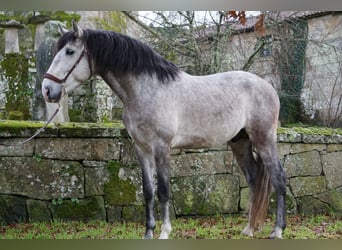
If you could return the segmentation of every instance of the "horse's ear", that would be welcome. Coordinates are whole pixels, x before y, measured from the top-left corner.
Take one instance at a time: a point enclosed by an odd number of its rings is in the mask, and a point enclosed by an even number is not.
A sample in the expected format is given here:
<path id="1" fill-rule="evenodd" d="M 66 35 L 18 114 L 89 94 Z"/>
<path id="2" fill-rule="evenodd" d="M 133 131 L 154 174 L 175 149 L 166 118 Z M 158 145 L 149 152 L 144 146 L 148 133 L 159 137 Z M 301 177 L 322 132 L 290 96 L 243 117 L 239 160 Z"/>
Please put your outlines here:
<path id="1" fill-rule="evenodd" d="M 62 36 L 68 32 L 70 31 L 68 30 L 61 25 L 60 24 L 58 25 L 59 31 L 59 32 Z"/>
<path id="2" fill-rule="evenodd" d="M 83 29 L 74 21 L 72 21 L 72 26 L 73 30 L 76 35 L 76 37 L 81 38 L 83 37 Z"/>

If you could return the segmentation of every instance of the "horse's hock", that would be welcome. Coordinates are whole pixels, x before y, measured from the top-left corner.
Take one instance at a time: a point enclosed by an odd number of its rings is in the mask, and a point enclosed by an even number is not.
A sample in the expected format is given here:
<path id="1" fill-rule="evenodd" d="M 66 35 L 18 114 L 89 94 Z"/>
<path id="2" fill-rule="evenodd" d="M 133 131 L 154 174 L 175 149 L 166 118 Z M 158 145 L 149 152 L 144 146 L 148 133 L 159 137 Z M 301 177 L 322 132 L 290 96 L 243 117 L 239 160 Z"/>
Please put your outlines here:
<path id="1" fill-rule="evenodd" d="M 122 124 L 75 124 L 71 124 L 50 127 L 38 138 L 24 145 L 17 147 L 8 147 L 0 146 L 0 222 L 6 223 L 22 221 L 39 221 L 55 219 L 69 220 L 74 219 L 90 220 L 95 219 L 112 221 L 121 220 L 144 220 L 144 210 L 140 169 L 134 154 L 132 144 Z M 280 128 L 278 135 L 278 152 L 287 174 L 287 209 L 289 213 L 311 214 L 320 213 L 337 213 L 342 215 L 342 130 L 300 128 L 286 129 Z M 172 158 L 171 181 L 171 202 L 173 216 L 226 214 L 246 211 L 248 204 L 248 187 L 237 165 L 229 148 L 223 146 L 215 148 L 195 150 L 174 150 Z M 18 142 L 34 133 L 41 123 L 0 122 L 0 142 Z M 274 200 L 272 196 L 270 212 L 274 211 Z"/>

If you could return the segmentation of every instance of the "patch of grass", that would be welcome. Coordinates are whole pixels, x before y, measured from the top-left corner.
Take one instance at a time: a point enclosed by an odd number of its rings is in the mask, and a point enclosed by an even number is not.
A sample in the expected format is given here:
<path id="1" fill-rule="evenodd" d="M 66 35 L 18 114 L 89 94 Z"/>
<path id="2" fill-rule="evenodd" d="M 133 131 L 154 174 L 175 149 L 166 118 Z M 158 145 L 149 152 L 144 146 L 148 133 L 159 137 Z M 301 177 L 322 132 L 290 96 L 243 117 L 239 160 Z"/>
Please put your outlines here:
<path id="1" fill-rule="evenodd" d="M 0 227 L 0 239 L 141 239 L 145 231 L 144 222 L 121 222 L 109 223 L 102 221 L 96 221 L 84 222 L 76 221 L 68 222 L 59 221 L 47 223 L 21 223 Z M 171 239 L 249 239 L 249 237 L 241 235 L 241 232 L 247 223 L 247 219 L 242 216 L 219 216 L 194 218 L 180 218 L 172 221 L 173 230 L 170 236 Z M 282 236 L 286 239 L 342 239 L 342 222 L 341 218 L 325 216 L 321 215 L 312 217 L 290 216 L 287 221 L 288 225 Z M 263 229 L 255 232 L 255 238 L 263 239 L 268 238 L 273 228 L 274 218 L 266 218 Z M 159 237 L 161 223 L 159 220 L 155 233 L 155 238 Z"/>

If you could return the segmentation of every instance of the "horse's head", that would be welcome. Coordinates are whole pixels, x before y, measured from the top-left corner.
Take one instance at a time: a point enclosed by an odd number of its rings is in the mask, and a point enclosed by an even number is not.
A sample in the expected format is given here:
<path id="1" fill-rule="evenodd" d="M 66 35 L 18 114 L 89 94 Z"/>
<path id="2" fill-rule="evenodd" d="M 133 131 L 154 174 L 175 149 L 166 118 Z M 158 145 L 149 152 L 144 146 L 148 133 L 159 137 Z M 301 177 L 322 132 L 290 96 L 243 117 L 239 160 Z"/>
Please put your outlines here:
<path id="1" fill-rule="evenodd" d="M 73 21 L 73 31 L 68 32 L 63 31 L 63 35 L 58 42 L 59 46 L 58 51 L 53 60 L 47 72 L 44 76 L 42 84 L 42 92 L 44 97 L 47 102 L 58 102 L 63 94 L 71 91 L 91 77 L 92 71 L 90 59 L 84 40 L 84 31 Z"/>

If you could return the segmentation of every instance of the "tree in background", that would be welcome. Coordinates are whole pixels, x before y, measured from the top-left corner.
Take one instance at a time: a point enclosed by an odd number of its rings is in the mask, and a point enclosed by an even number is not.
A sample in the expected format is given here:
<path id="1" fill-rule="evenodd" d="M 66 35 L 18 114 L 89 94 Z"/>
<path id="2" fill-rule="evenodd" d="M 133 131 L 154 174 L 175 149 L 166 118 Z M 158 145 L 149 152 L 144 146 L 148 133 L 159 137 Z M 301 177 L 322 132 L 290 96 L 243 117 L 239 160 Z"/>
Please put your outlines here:
<path id="1" fill-rule="evenodd" d="M 122 12 L 127 16 L 143 28 L 149 32 L 145 38 L 162 56 L 174 62 L 181 68 L 189 73 L 197 75 L 202 75 L 230 70 L 228 63 L 227 56 L 227 42 L 233 31 L 227 22 L 232 20 L 237 21 L 242 24 L 246 23 L 246 11 L 205 11 L 201 12 L 193 11 L 155 11 L 153 19 L 138 16 L 129 12 Z M 256 22 L 257 29 L 261 31 L 263 27 L 262 18 Z M 146 19 L 149 19 L 149 25 L 146 24 Z M 141 21 L 145 18 L 145 22 Z"/>
<path id="2" fill-rule="evenodd" d="M 342 52 L 340 44 L 342 18 L 337 18 L 338 14 L 314 11 L 267 11 L 255 13 L 253 17 L 244 11 L 218 11 L 214 12 L 178 11 L 159 11 L 154 13 L 154 17 L 138 17 L 136 13 L 122 12 L 127 16 L 142 27 L 146 31 L 143 39 L 150 44 L 164 57 L 174 62 L 182 69 L 191 74 L 202 75 L 232 70 L 246 70 L 257 74 L 269 81 L 278 91 L 281 102 L 281 113 L 280 118 L 283 124 L 302 122 L 327 126 L 336 127 L 342 125 L 341 116 L 342 112 L 341 59 Z M 310 32 L 308 22 L 314 15 L 319 21 L 310 23 Z M 320 19 L 318 17 L 331 14 L 329 18 Z M 149 24 L 142 20 L 149 19 Z"/>

